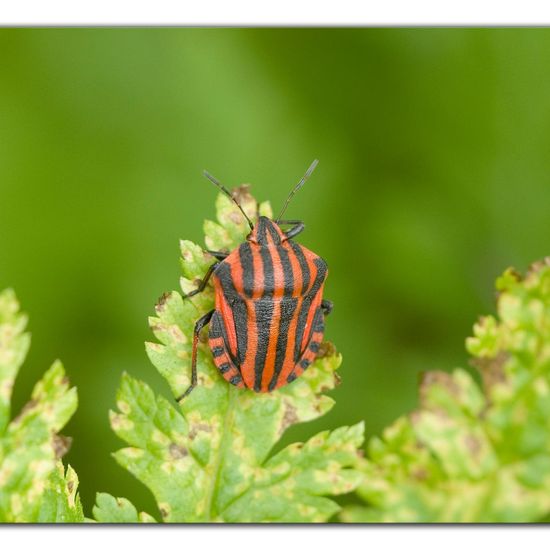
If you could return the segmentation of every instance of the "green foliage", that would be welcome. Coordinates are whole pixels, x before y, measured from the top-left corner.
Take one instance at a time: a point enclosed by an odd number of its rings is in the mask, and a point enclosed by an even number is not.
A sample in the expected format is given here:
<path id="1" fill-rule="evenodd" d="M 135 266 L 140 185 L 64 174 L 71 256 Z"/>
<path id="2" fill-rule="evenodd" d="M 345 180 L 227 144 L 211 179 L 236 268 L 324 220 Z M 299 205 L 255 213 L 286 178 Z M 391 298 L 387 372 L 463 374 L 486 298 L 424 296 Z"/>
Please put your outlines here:
<path id="1" fill-rule="evenodd" d="M 428 372 L 421 379 L 419 408 L 411 414 L 401 418 L 385 430 L 382 438 L 371 439 L 368 449 L 368 458 L 363 464 L 365 479 L 358 491 L 369 507 L 350 507 L 342 514 L 345 521 L 406 522 L 529 522 L 543 519 L 550 511 L 550 259 L 532 265 L 524 280 L 511 269 L 497 280 L 498 300 L 498 317 L 484 317 L 474 326 L 474 336 L 467 339 L 467 348 L 482 379 L 481 387 L 465 370 L 456 370 L 452 373 Z"/>
<path id="2" fill-rule="evenodd" d="M 83 520 L 81 504 L 76 493 L 78 481 L 73 470 L 69 468 L 65 474 L 61 462 L 57 459 L 67 451 L 69 440 L 57 434 L 68 421 L 77 407 L 76 388 L 70 388 L 62 365 L 57 360 L 34 387 L 31 398 L 17 417 L 10 422 L 10 402 L 15 378 L 29 348 L 30 336 L 24 332 L 28 318 L 19 311 L 19 305 L 12 290 L 5 290 L 0 295 L 0 522 L 79 521 Z"/>
<path id="3" fill-rule="evenodd" d="M 12 289 L 8 289 L 0 293 L 0 430 L 4 431 L 10 418 L 10 405 L 14 381 L 30 347 L 30 335 L 24 332 L 27 322 L 27 317 L 19 311 L 19 305 Z"/>
<path id="4" fill-rule="evenodd" d="M 144 512 L 139 513 L 131 502 L 124 498 L 116 498 L 106 493 L 98 493 L 96 499 L 96 504 L 93 510 L 94 517 L 98 522 L 107 523 L 153 523 L 156 521 L 151 516 Z"/>
<path id="5" fill-rule="evenodd" d="M 55 468 L 48 478 L 45 491 L 40 502 L 40 510 L 36 521 L 42 523 L 77 523 L 85 521 L 82 506 L 77 491 L 79 481 L 75 471 L 69 466 L 65 469 L 60 459 Z"/>
<path id="6" fill-rule="evenodd" d="M 209 348 L 203 340 L 198 355 L 198 387 L 178 405 L 154 393 L 147 385 L 125 374 L 117 394 L 117 411 L 110 414 L 112 429 L 130 446 L 115 452 L 115 459 L 149 488 L 155 497 L 163 521 L 170 522 L 325 522 L 339 510 L 339 506 L 327 496 L 351 492 L 360 483 L 361 475 L 355 468 L 359 458 L 357 447 L 362 444 L 362 425 L 340 428 L 332 432 L 322 432 L 305 443 L 294 443 L 272 457 L 269 452 L 289 426 L 319 417 L 333 407 L 333 400 L 322 393 L 333 388 L 338 380 L 335 372 L 342 360 L 330 344 L 325 345 L 317 361 L 296 381 L 270 394 L 259 394 L 236 388 L 225 381 L 214 366 Z M 152 362 L 166 380 L 175 396 L 181 395 L 190 383 L 191 340 L 195 321 L 213 307 L 213 288 L 209 288 L 191 299 L 185 299 L 176 291 L 164 295 L 156 307 L 156 316 L 150 319 L 150 325 L 160 343 L 147 343 L 147 352 Z M 217 201 L 217 222 L 205 221 L 206 245 L 208 249 L 230 250 L 244 240 L 249 229 L 242 215 L 227 197 L 219 195 Z M 193 289 L 215 259 L 190 241 L 181 241 L 183 275 L 180 286 L 185 294 Z M 116 507 L 114 498 L 100 495 L 93 515 L 100 521 L 136 521 L 136 509 L 125 500 Z M 237 190 L 240 203 L 253 220 L 259 213 L 271 214 L 268 204 L 258 206 L 244 186 Z"/>

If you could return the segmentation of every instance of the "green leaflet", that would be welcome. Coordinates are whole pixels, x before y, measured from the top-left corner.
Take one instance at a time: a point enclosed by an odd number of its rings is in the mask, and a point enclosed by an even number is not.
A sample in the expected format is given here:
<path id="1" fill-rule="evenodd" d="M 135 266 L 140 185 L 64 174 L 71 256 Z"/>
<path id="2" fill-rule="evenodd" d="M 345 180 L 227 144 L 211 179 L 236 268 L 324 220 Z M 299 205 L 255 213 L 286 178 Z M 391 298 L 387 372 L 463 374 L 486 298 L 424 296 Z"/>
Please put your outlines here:
<path id="1" fill-rule="evenodd" d="M 27 317 L 19 311 L 19 305 L 12 289 L 7 289 L 0 293 L 0 432 L 4 431 L 10 417 L 10 407 L 12 391 L 15 379 L 30 347 L 30 335 L 24 332 L 27 322 Z"/>
<path id="2" fill-rule="evenodd" d="M 82 521 L 82 511 L 76 492 L 77 480 L 73 470 L 69 469 L 66 476 L 57 458 L 67 451 L 69 440 L 57 434 L 68 421 L 77 407 L 76 388 L 70 388 L 61 362 L 55 362 L 34 387 L 31 399 L 16 418 L 9 425 L 11 392 L 18 370 L 24 359 L 30 343 L 30 336 L 24 332 L 27 318 L 19 312 L 19 305 L 12 290 L 0 292 L 0 507 L 0 522 L 72 521 Z"/>
<path id="3" fill-rule="evenodd" d="M 68 465 L 66 472 L 61 461 L 59 460 L 54 470 L 51 474 L 46 485 L 46 489 L 41 499 L 39 514 L 36 521 L 43 523 L 79 523 L 84 521 L 84 516 L 82 506 L 77 491 L 79 481 L 75 471 Z"/>
<path id="4" fill-rule="evenodd" d="M 369 507 L 358 506 L 347 508 L 341 516 L 347 521 L 403 522 L 525 522 L 541 520 L 550 513 L 550 259 L 532 266 L 524 279 L 509 269 L 497 280 L 498 300 L 498 317 L 483 317 L 474 327 L 474 336 L 467 339 L 467 349 L 474 357 L 472 362 L 482 375 L 481 388 L 466 371 L 457 370 L 450 374 L 439 372 L 427 373 L 420 382 L 420 407 L 411 414 L 401 418 L 384 431 L 382 438 L 372 438 L 368 448 L 368 459 L 363 464 L 365 479 L 358 491 Z"/>
<path id="5" fill-rule="evenodd" d="M 171 522 L 318 522 L 328 520 L 340 507 L 326 496 L 350 492 L 360 483 L 361 475 L 356 469 L 363 428 L 361 424 L 318 434 L 304 444 L 296 442 L 270 458 L 270 451 L 289 425 L 318 418 L 333 406 L 333 400 L 322 393 L 333 388 L 337 381 L 336 370 L 342 361 L 329 343 L 325 345 L 320 358 L 295 382 L 271 394 L 256 394 L 247 390 L 240 390 L 227 383 L 216 370 L 207 343 L 201 343 L 198 359 L 198 387 L 179 405 L 156 394 L 145 384 L 124 374 L 117 396 L 117 411 L 110 414 L 112 429 L 130 446 L 115 452 L 115 459 L 147 486 L 154 494 L 163 520 Z M 180 395 L 190 384 L 191 340 L 195 321 L 213 307 L 213 293 L 210 285 L 203 293 L 186 300 L 176 291 L 164 295 L 156 306 L 156 316 L 150 319 L 150 325 L 159 343 L 147 343 L 148 357 L 168 383 L 174 395 Z M 217 199 L 217 222 L 205 221 L 206 245 L 208 249 L 231 250 L 244 240 L 249 230 L 246 220 L 228 198 L 220 194 Z M 180 288 L 186 293 L 193 290 L 215 259 L 190 241 L 181 241 L 183 275 Z M 239 201 L 251 219 L 256 219 L 259 213 L 272 215 L 268 204 L 258 205 L 242 186 L 237 192 Z M 98 499 L 98 509 L 104 509 L 96 518 L 101 521 L 118 521 Z M 136 517 L 133 507 L 126 517 Z"/>
<path id="6" fill-rule="evenodd" d="M 92 512 L 96 521 L 104 523 L 156 523 L 153 517 L 144 512 L 138 513 L 133 504 L 128 500 L 124 498 L 116 498 L 106 493 L 98 493 L 96 497 L 96 504 Z"/>

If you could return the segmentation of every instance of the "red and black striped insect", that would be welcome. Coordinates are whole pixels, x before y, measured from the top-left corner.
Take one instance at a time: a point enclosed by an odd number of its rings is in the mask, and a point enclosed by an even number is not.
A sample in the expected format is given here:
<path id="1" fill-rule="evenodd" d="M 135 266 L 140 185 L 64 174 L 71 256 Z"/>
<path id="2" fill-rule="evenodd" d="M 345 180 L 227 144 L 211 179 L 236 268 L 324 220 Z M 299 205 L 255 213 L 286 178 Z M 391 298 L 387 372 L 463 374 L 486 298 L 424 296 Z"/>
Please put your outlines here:
<path id="1" fill-rule="evenodd" d="M 328 272 L 326 261 L 292 239 L 305 229 L 304 223 L 297 220 L 280 220 L 291 199 L 309 177 L 317 164 L 316 159 L 289 195 L 279 216 L 274 220 L 261 215 L 255 226 L 235 198 L 222 184 L 205 171 L 205 176 L 235 203 L 246 219 L 251 230 L 245 241 L 232 252 L 208 251 L 218 261 L 211 266 L 196 289 L 188 294 L 186 299 L 204 290 L 210 278 L 214 278 L 215 308 L 200 318 L 195 325 L 192 349 L 192 373 L 191 386 L 176 400 L 181 401 L 197 386 L 197 350 L 200 331 L 209 323 L 209 343 L 216 367 L 227 381 L 240 388 L 248 388 L 257 392 L 269 392 L 290 383 L 304 372 L 317 356 L 324 331 L 324 317 L 332 310 L 332 303 L 323 299 L 323 288 Z M 280 226 L 292 226 L 284 232 Z"/>

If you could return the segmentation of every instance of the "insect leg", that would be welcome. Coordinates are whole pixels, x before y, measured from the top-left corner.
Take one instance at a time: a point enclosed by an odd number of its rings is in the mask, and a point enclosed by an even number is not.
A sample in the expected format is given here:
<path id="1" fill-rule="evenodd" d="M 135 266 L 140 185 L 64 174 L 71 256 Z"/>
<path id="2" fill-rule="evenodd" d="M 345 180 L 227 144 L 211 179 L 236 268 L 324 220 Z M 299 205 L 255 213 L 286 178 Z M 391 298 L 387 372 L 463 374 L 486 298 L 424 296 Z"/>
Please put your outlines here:
<path id="1" fill-rule="evenodd" d="M 183 297 L 188 298 L 193 296 L 203 291 L 207 284 L 210 277 L 220 262 L 218 261 L 210 266 L 204 277 L 201 281 L 197 289 L 193 290 L 188 294 Z M 207 250 L 207 252 L 218 260 L 223 261 L 229 254 L 225 252 Z"/>
<path id="2" fill-rule="evenodd" d="M 305 223 L 299 220 L 279 220 L 277 225 L 292 225 L 292 228 L 284 232 L 287 238 L 290 239 L 301 233 L 305 228 Z"/>
<path id="3" fill-rule="evenodd" d="M 205 288 L 212 274 L 220 262 L 216 262 L 209 267 L 205 275 L 199 284 L 198 288 L 192 291 L 182 298 L 189 298 L 203 291 Z"/>
<path id="4" fill-rule="evenodd" d="M 218 251 L 207 250 L 206 252 L 207 252 L 218 260 L 222 260 L 226 259 L 229 254 L 229 253 Z"/>
<path id="5" fill-rule="evenodd" d="M 191 383 L 185 392 L 175 400 L 179 402 L 192 392 L 197 384 L 197 367 L 196 369 L 197 355 L 198 343 L 200 331 L 209 323 L 215 310 L 211 310 L 199 319 L 195 324 L 193 341 L 192 348 L 191 377 Z"/>
<path id="6" fill-rule="evenodd" d="M 325 316 L 329 315 L 332 311 L 334 305 L 332 301 L 323 299 L 321 303 L 321 307 Z"/>

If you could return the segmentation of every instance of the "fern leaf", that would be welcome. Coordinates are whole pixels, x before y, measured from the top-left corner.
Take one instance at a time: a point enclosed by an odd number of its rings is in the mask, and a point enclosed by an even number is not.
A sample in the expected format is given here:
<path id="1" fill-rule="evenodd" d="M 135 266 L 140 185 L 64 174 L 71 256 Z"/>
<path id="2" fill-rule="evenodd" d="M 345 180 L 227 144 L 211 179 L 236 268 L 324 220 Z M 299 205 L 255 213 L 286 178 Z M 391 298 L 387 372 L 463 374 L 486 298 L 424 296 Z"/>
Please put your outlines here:
<path id="1" fill-rule="evenodd" d="M 65 476 L 57 460 L 67 450 L 69 439 L 57 435 L 73 414 L 77 406 L 76 388 L 70 388 L 62 364 L 56 360 L 33 389 L 31 399 L 16 418 L 9 422 L 11 394 L 17 373 L 29 348 L 30 336 L 25 332 L 26 318 L 19 310 L 19 305 L 12 290 L 0 292 L 0 522 L 68 521 L 81 521 L 82 512 L 76 491 L 77 484 L 76 475 L 70 468 Z"/>
<path id="2" fill-rule="evenodd" d="M 467 348 L 474 357 L 473 364 L 481 375 L 481 386 L 464 370 L 456 370 L 451 374 L 440 372 L 428 372 L 421 380 L 419 408 L 411 414 L 401 418 L 385 430 L 381 438 L 372 438 L 368 448 L 368 459 L 361 465 L 366 477 L 358 492 L 368 505 L 348 507 L 341 516 L 347 521 L 402 522 L 530 522 L 544 519 L 550 512 L 550 258 L 533 266 L 524 279 L 510 269 L 497 280 L 498 300 L 498 317 L 484 317 L 474 326 L 474 336 L 467 339 Z"/>

